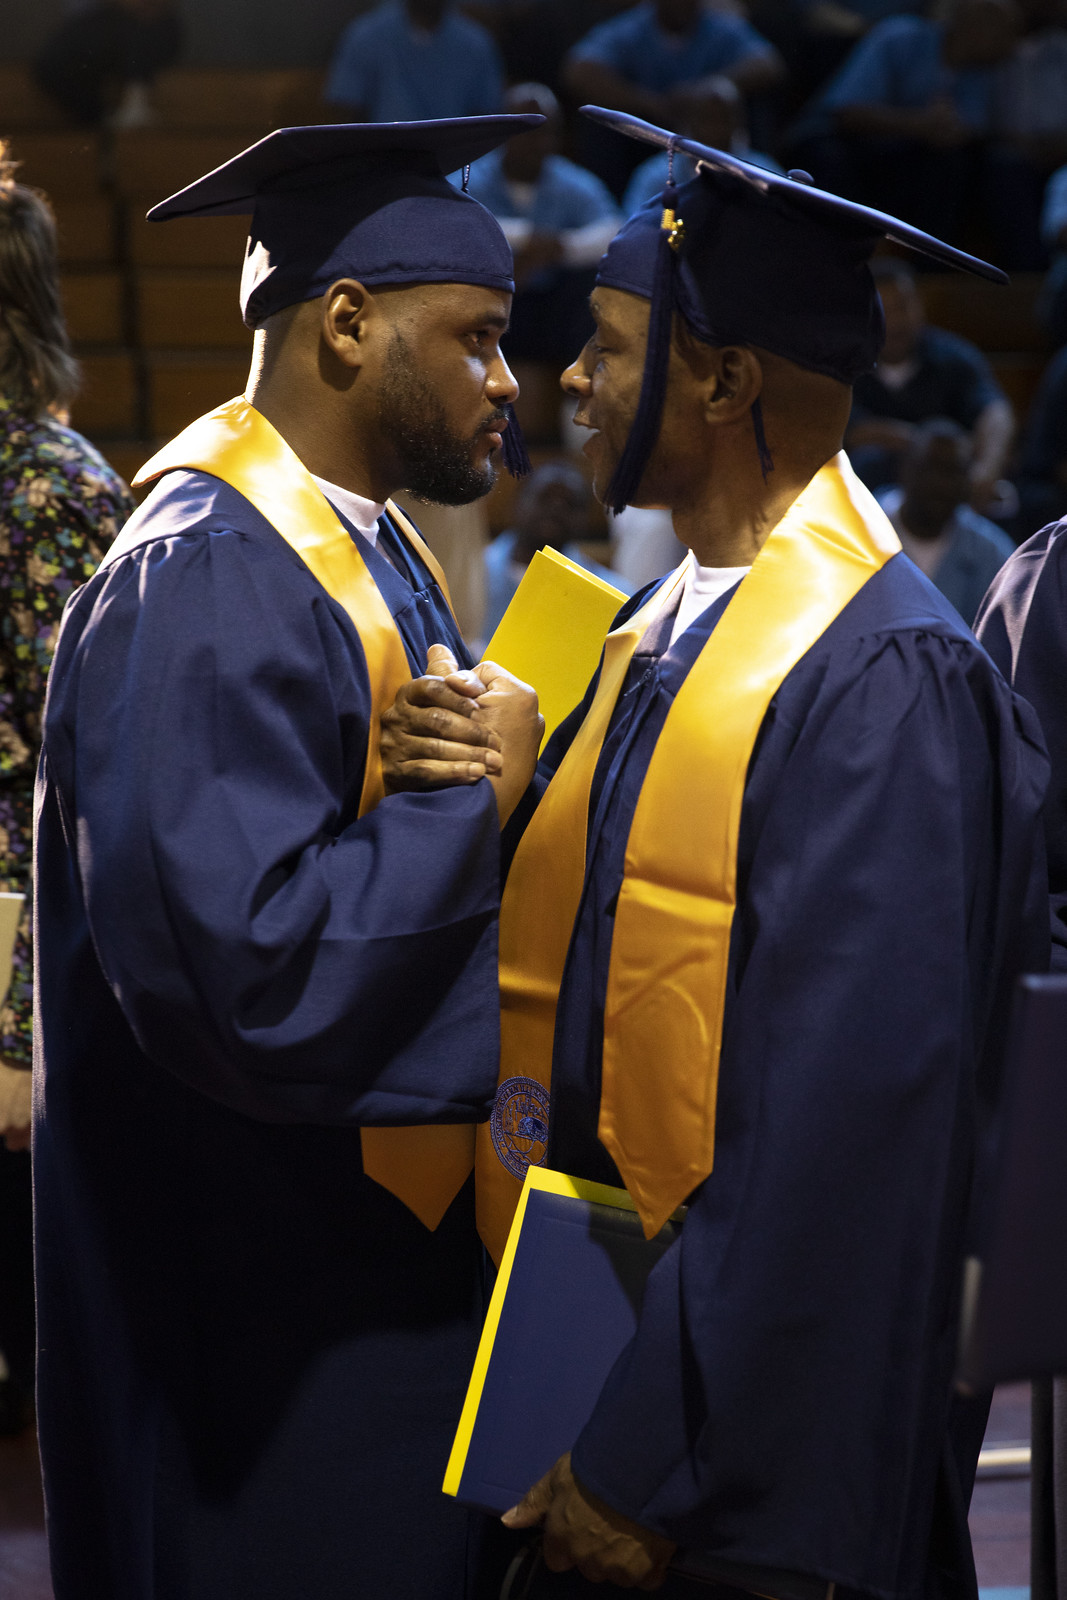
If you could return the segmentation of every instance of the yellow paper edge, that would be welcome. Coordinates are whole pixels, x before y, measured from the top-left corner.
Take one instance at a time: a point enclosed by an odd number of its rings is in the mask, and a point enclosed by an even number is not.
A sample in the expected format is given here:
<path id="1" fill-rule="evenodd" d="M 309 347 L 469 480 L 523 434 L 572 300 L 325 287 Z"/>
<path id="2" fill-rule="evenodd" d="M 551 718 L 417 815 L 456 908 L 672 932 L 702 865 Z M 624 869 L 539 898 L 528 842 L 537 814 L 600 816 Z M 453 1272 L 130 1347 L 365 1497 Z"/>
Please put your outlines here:
<path id="1" fill-rule="evenodd" d="M 589 1202 L 615 1206 L 633 1212 L 637 1210 L 627 1190 L 573 1177 L 546 1168 L 529 1166 L 495 1284 L 443 1484 L 443 1492 L 454 1497 L 458 1494 L 489 1365 L 517 1250 L 529 1195 L 535 1189 Z"/>
<path id="2" fill-rule="evenodd" d="M 621 605 L 628 599 L 624 592 L 573 560 L 560 551 L 551 546 L 544 546 L 539 553 L 557 564 L 565 567 L 593 584 L 602 591 L 616 597 Z"/>
<path id="3" fill-rule="evenodd" d="M 617 598 L 619 606 L 624 605 L 628 597 L 621 591 L 552 547 L 545 547 L 535 553 L 535 557 L 542 556 L 555 564 L 563 567 L 600 591 Z M 507 620 L 508 613 L 506 610 L 492 638 L 488 643 L 483 653 L 483 658 L 489 660 L 495 659 L 494 651 L 497 640 Z"/>

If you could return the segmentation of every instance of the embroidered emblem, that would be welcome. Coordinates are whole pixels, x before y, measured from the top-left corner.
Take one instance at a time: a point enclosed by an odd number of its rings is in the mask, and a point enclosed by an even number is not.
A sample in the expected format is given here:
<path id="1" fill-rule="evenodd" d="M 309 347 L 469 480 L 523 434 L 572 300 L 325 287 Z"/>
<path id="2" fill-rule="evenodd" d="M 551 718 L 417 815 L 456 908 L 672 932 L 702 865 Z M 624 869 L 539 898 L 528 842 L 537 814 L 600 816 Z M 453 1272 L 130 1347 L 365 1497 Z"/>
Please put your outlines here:
<path id="1" fill-rule="evenodd" d="M 500 1084 L 490 1122 L 490 1134 L 498 1158 L 511 1174 L 522 1182 L 530 1165 L 544 1166 L 546 1161 L 549 1118 L 549 1097 L 545 1087 L 530 1077 L 513 1077 Z"/>

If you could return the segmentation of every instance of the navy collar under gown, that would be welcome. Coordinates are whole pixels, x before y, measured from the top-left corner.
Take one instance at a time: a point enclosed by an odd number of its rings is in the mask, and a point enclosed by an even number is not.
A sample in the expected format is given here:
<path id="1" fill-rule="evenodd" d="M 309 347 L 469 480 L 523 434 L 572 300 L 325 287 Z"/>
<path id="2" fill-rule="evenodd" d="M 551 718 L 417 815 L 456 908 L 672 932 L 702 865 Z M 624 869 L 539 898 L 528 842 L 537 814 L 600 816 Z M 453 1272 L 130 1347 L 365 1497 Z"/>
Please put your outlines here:
<path id="1" fill-rule="evenodd" d="M 996 1102 L 1001 1037 L 1014 973 L 1047 965 L 1038 816 L 1047 767 L 1037 726 L 944 599 L 901 554 L 871 579 L 782 683 L 763 722 L 746 779 L 719 1089 L 714 1172 L 692 1198 L 683 1232 L 651 1277 L 636 1338 L 617 1364 L 572 1455 L 577 1476 L 600 1497 L 636 1520 L 737 1567 L 788 1571 L 888 1600 L 973 1600 L 976 1590 L 965 1516 L 986 1409 L 951 1400 L 957 1310 L 976 1134 Z M 668 628 L 650 629 L 633 661 L 599 759 L 591 797 L 586 880 L 558 1007 L 547 1165 L 616 1185 L 619 1174 L 596 1137 L 605 986 L 626 838 L 650 755 L 673 698 L 730 596 L 723 596 L 663 654 Z M 623 1593 L 546 1574 L 537 1597 Z M 561 758 L 577 723 L 570 718 L 547 749 L 541 782 Z M 709 1591 L 671 1577 L 661 1594 L 698 1598 Z"/>
<path id="2" fill-rule="evenodd" d="M 500 837 L 489 783 L 432 795 L 394 795 L 357 821 L 369 712 L 366 665 L 354 626 L 272 528 L 239 494 L 203 474 L 169 476 L 137 514 L 148 541 L 95 577 L 69 607 L 53 667 L 38 794 L 39 1098 L 35 1131 L 40 1362 L 39 1412 L 56 1600 L 464 1600 L 469 1519 L 439 1489 L 481 1322 L 482 1264 L 468 1185 L 434 1235 L 361 1171 L 359 1124 L 477 1120 L 491 1101 L 497 1068 L 496 935 Z M 362 550 L 403 636 L 414 673 L 438 639 L 470 659 L 431 577 L 383 521 L 382 551 Z"/>

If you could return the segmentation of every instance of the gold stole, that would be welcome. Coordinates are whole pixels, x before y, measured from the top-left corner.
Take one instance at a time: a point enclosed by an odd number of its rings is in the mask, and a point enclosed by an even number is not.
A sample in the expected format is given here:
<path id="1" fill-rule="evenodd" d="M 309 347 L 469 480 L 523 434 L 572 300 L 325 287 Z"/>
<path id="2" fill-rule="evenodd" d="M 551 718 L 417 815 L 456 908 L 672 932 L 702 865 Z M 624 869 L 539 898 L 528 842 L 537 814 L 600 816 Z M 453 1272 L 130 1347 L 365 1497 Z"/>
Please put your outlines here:
<path id="1" fill-rule="evenodd" d="M 367 735 L 367 752 L 359 812 L 362 817 L 384 796 L 379 740 L 379 720 L 411 673 L 404 645 L 383 597 L 356 546 L 306 468 L 279 433 L 247 400 L 240 396 L 194 422 L 148 462 L 133 480 L 139 486 L 177 469 L 201 470 L 226 482 L 246 498 L 276 529 L 333 599 L 343 607 L 357 630 L 367 663 L 372 703 Z M 399 1197 L 430 1229 L 435 1229 L 473 1167 L 474 1125 L 454 1125 L 361 1129 L 364 1168 L 369 1176 Z M 389 501 L 385 509 L 448 597 L 447 584 L 439 565 L 408 519 Z M 122 536 L 108 557 L 125 553 Z"/>
<path id="2" fill-rule="evenodd" d="M 815 476 L 767 539 L 681 687 L 668 714 L 647 769 L 630 831 L 614 929 L 606 999 L 598 1137 L 612 1155 L 650 1238 L 713 1168 L 717 1084 L 743 792 L 752 750 L 769 704 L 784 678 L 873 574 L 901 549 L 890 523 L 841 453 Z M 500 925 L 502 1032 L 500 1085 L 491 1123 L 477 1131 L 478 1229 L 499 1262 L 528 1160 L 544 1161 L 557 999 L 584 880 L 589 796 L 597 759 L 636 644 L 682 580 L 685 564 L 630 622 L 608 637 L 598 691 L 582 727 L 548 787 L 516 853 L 503 899 Z"/>

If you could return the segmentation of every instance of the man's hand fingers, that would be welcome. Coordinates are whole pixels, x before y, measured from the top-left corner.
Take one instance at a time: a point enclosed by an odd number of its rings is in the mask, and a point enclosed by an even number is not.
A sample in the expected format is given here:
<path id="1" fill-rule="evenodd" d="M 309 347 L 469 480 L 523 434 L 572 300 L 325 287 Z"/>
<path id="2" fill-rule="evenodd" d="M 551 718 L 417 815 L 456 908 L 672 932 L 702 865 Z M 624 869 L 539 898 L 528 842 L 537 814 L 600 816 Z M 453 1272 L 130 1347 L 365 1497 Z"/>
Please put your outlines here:
<path id="1" fill-rule="evenodd" d="M 554 1468 L 529 1490 L 521 1502 L 503 1514 L 501 1519 L 508 1528 L 520 1529 L 537 1526 L 541 1524 L 553 1500 L 556 1469 Z"/>
<path id="2" fill-rule="evenodd" d="M 460 668 L 453 654 L 447 646 L 438 643 L 430 646 L 427 655 L 427 676 L 448 681 L 453 691 L 467 698 L 474 699 L 483 691 L 481 682 L 472 671 Z"/>
<path id="3" fill-rule="evenodd" d="M 394 741 L 393 765 L 406 766 L 421 762 L 453 764 L 476 763 L 495 775 L 502 770 L 503 758 L 496 749 L 469 745 L 465 740 L 461 742 L 429 737 L 418 737 L 405 732 Z"/>
<path id="4" fill-rule="evenodd" d="M 411 681 L 399 691 L 396 704 L 418 707 L 436 706 L 469 719 L 476 712 L 478 696 L 485 693 L 484 685 L 473 673 L 452 675 L 447 681 L 427 675 Z"/>
<path id="5" fill-rule="evenodd" d="M 438 678 L 446 678 L 459 670 L 457 661 L 447 646 L 439 643 L 430 645 L 427 656 L 427 673 Z"/>
<path id="6" fill-rule="evenodd" d="M 428 791 L 446 787 L 470 785 L 487 776 L 485 764 L 467 759 L 453 761 L 417 759 L 395 763 L 387 783 L 389 792 Z"/>
<path id="7" fill-rule="evenodd" d="M 483 685 L 483 692 L 514 686 L 520 689 L 530 688 L 500 665 L 490 660 L 483 660 L 475 667 L 474 672 Z"/>
<path id="8" fill-rule="evenodd" d="M 383 744 L 408 738 L 445 740 L 482 749 L 499 750 L 502 742 L 496 732 L 483 722 L 471 720 L 470 716 L 438 705 L 419 706 L 410 702 L 405 706 L 390 707 L 382 716 Z"/>

